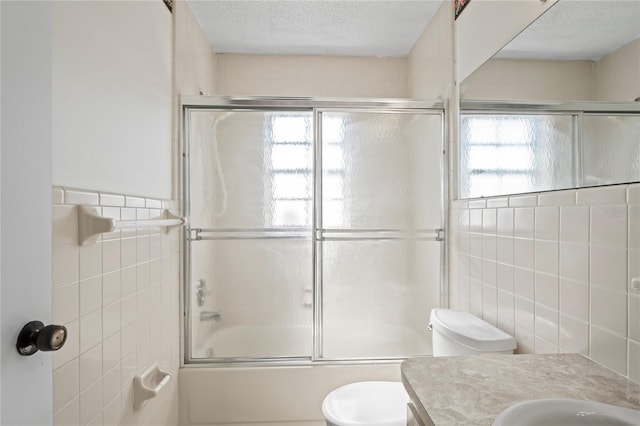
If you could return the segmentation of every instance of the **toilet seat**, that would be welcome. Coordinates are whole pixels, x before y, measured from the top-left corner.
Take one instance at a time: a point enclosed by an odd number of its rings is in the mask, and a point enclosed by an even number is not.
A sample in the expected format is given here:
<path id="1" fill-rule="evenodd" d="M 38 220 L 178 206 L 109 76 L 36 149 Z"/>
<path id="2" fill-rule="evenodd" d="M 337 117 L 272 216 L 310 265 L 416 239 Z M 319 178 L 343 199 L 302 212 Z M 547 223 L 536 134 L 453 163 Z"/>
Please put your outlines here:
<path id="1" fill-rule="evenodd" d="M 322 412 L 329 425 L 344 426 L 358 425 L 377 426 L 406 426 L 406 408 L 409 398 L 401 382 L 368 381 L 347 384 L 334 390 L 326 396 L 322 404 Z"/>

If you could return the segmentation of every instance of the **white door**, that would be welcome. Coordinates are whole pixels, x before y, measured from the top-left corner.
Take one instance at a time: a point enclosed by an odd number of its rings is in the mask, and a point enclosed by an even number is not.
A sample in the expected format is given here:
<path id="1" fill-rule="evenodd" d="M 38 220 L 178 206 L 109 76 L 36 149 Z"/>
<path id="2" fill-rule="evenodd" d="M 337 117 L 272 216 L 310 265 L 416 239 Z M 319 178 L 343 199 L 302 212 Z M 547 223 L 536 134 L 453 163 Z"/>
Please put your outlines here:
<path id="1" fill-rule="evenodd" d="M 18 355 L 16 348 L 17 336 L 22 326 L 33 319 L 49 324 L 52 318 L 51 297 L 51 124 L 51 2 L 0 1 L 1 72 L 0 147 L 0 370 L 0 425 L 35 425 L 52 424 L 52 352 L 39 352 L 29 357 Z"/>

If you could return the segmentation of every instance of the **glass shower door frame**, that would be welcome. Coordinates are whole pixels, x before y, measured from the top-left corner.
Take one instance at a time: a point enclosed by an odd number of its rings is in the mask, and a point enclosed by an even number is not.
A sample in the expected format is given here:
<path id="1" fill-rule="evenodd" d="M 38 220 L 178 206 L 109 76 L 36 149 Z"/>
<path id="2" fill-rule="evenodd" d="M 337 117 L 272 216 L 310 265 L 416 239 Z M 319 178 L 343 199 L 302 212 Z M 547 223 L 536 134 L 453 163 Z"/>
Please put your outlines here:
<path id="1" fill-rule="evenodd" d="M 183 283 L 181 287 L 183 300 L 182 304 L 184 311 L 182 317 L 183 323 L 181 328 L 183 333 L 182 365 L 197 364 L 227 365 L 231 363 L 262 363 L 266 361 L 287 364 L 297 364 L 311 361 L 311 353 L 307 356 L 287 356 L 251 358 L 245 357 L 219 358 L 194 358 L 193 351 L 192 320 L 192 307 L 190 302 L 193 296 L 191 284 L 193 280 L 191 263 L 192 257 L 192 242 L 197 241 L 214 241 L 271 240 L 281 239 L 290 240 L 308 240 L 311 248 L 312 240 L 311 227 L 288 227 L 278 228 L 273 226 L 261 228 L 214 228 L 194 227 L 191 221 L 191 150 L 188 142 L 190 135 L 190 112 L 213 111 L 217 112 L 266 113 L 301 113 L 313 115 L 313 109 L 308 106 L 270 104 L 262 106 L 245 105 L 243 98 L 210 98 L 213 102 L 202 102 L 202 97 L 189 100 L 183 97 L 182 113 L 183 127 L 182 160 L 182 203 L 184 215 L 189 219 L 183 232 L 182 245 L 183 253 L 181 265 Z"/>
<path id="2" fill-rule="evenodd" d="M 432 235 L 423 234 L 418 239 L 438 241 L 440 245 L 440 306 L 446 306 L 448 299 L 445 234 L 447 215 L 448 170 L 446 144 L 447 137 L 445 104 L 441 101 L 397 100 L 354 100 L 317 98 L 225 97 L 181 97 L 181 112 L 180 116 L 182 128 L 181 155 L 181 185 L 183 214 L 189 218 L 190 183 L 189 114 L 195 110 L 257 111 L 287 111 L 313 111 L 314 123 L 313 156 L 314 170 L 312 174 L 313 195 L 311 241 L 313 265 L 313 349 L 310 357 L 280 358 L 235 358 L 222 360 L 204 359 L 194 359 L 192 355 L 191 316 L 190 301 L 192 297 L 190 266 L 191 256 L 190 244 L 196 230 L 189 224 L 185 229 L 182 240 L 182 284 L 181 289 L 183 313 L 182 320 L 183 344 L 181 350 L 182 366 L 197 364 L 228 366 L 235 363 L 245 365 L 270 363 L 278 365 L 295 365 L 326 362 L 339 363 L 396 362 L 401 358 L 368 358 L 347 359 L 322 357 L 322 254 L 321 247 L 322 241 L 337 236 L 321 228 L 322 189 L 321 185 L 322 179 L 321 147 L 322 143 L 321 114 L 326 112 L 423 113 L 440 116 L 441 128 L 441 144 L 440 169 L 442 173 L 441 186 L 441 227 L 432 230 Z M 400 230 L 385 230 L 374 238 L 384 240 L 407 240 Z"/>
<path id="3" fill-rule="evenodd" d="M 446 268 L 446 252 L 445 229 L 447 217 L 446 197 L 448 173 L 446 159 L 446 116 L 443 104 L 442 109 L 435 107 L 414 109 L 410 108 L 383 108 L 350 106 L 352 107 L 333 107 L 315 108 L 315 151 L 313 239 L 314 279 L 314 319 L 313 324 L 314 340 L 312 361 L 338 362 L 385 361 L 395 362 L 405 358 L 389 357 L 368 357 L 364 358 L 330 357 L 324 355 L 323 280 L 323 241 L 432 241 L 440 243 L 440 298 L 439 302 L 441 307 L 448 307 L 448 292 Z M 440 117 L 441 129 L 441 149 L 440 166 L 441 174 L 440 191 L 442 195 L 439 227 L 431 229 L 408 230 L 395 228 L 375 229 L 338 229 L 324 228 L 322 221 L 323 217 L 323 147 L 323 132 L 322 117 L 323 113 L 350 113 L 436 115 Z"/>

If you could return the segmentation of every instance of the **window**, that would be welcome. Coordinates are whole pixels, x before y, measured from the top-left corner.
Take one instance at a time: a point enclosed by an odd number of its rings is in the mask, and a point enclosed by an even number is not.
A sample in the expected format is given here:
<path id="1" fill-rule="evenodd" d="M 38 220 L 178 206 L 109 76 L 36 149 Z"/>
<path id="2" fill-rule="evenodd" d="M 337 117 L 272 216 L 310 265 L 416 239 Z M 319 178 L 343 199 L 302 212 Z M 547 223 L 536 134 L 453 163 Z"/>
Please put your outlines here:
<path id="1" fill-rule="evenodd" d="M 270 129 L 266 132 L 271 141 L 270 150 L 271 172 L 272 170 L 270 194 L 272 203 L 271 220 L 271 226 L 280 227 L 310 227 L 312 219 L 312 198 L 313 194 L 312 175 L 313 130 L 310 116 L 287 115 L 274 115 L 269 122 Z"/>
<path id="2" fill-rule="evenodd" d="M 344 201 L 345 193 L 343 148 L 345 133 L 343 118 L 342 116 L 331 116 L 323 115 L 322 124 L 322 156 L 323 180 L 322 184 L 323 198 L 323 207 L 322 224 L 324 228 L 340 227 L 344 225 L 345 209 Z"/>
<path id="3" fill-rule="evenodd" d="M 509 193 L 518 192 L 519 188 L 526 186 L 533 167 L 533 147 L 534 143 L 532 130 L 533 124 L 529 118 L 516 116 L 487 117 L 481 116 L 470 116 L 463 120 L 463 132 L 466 136 L 466 141 L 468 152 L 465 165 L 469 174 L 469 189 L 473 196 L 489 195 L 498 188 L 501 193 Z"/>
<path id="4" fill-rule="evenodd" d="M 309 227 L 312 221 L 313 179 L 313 130 L 310 116 L 288 115 L 274 115 L 269 122 L 270 129 L 267 133 L 271 139 L 270 151 L 271 170 L 272 172 L 270 194 L 273 204 L 270 227 Z M 322 185 L 323 195 L 323 226 L 330 227 L 342 224 L 344 207 L 344 164 L 342 143 L 344 139 L 344 125 L 341 117 L 326 117 L 322 123 L 323 144 L 322 149 L 324 177 Z"/>
<path id="5" fill-rule="evenodd" d="M 573 151 L 572 117 L 568 115 L 556 115 L 483 114 L 463 113 L 461 117 L 460 194 L 461 198 L 469 198 L 539 191 L 544 189 L 570 187 L 574 176 L 573 165 L 564 153 Z"/>

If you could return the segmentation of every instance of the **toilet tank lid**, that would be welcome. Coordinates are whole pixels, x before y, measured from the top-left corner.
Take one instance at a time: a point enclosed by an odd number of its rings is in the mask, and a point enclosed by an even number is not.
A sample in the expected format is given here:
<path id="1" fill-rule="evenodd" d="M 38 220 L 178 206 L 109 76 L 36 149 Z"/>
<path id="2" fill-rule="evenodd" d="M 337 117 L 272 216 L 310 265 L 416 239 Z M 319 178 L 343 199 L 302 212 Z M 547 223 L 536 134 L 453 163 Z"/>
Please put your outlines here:
<path id="1" fill-rule="evenodd" d="M 467 312 L 463 312 L 446 309 L 433 309 L 430 318 L 433 329 L 447 337 L 474 350 L 481 352 L 496 352 L 513 350 L 517 347 L 515 338 L 501 330 Z"/>

